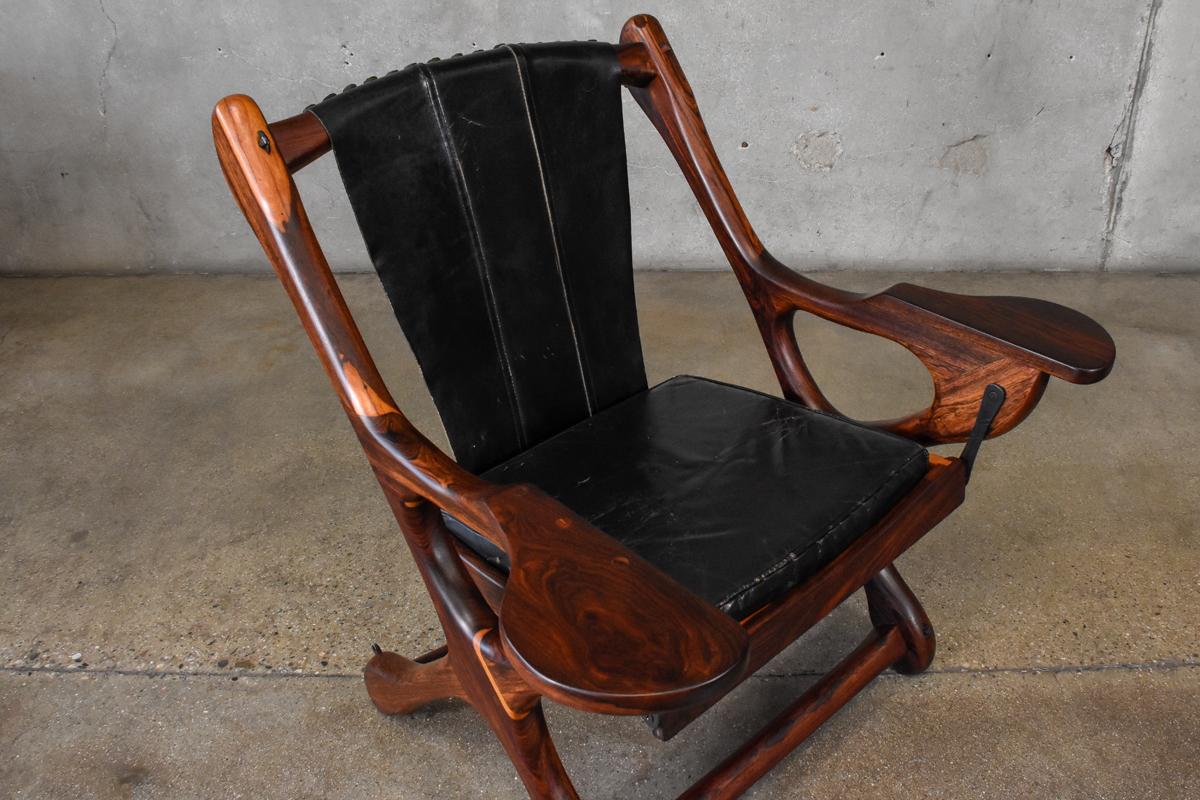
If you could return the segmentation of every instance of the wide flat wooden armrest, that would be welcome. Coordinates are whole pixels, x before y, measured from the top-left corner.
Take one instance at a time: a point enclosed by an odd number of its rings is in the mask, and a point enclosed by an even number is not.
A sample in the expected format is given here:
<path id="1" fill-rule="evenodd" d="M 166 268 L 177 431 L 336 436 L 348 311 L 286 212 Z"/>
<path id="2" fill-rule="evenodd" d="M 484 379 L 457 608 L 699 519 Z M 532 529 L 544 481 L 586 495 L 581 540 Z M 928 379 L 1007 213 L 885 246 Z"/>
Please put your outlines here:
<path id="1" fill-rule="evenodd" d="M 1115 344 L 1106 330 L 1091 318 L 1068 307 L 1037 299 L 1007 296 L 972 296 L 949 293 L 905 283 L 894 285 L 880 294 L 911 306 L 914 314 L 934 315 L 959 328 L 964 336 L 985 338 L 1014 359 L 1038 368 L 1055 377 L 1076 384 L 1096 383 L 1108 375 L 1115 361 Z"/>
<path id="2" fill-rule="evenodd" d="M 714 700 L 740 680 L 747 661 L 749 641 L 741 625 L 536 488 L 518 485 L 505 487 L 485 501 L 504 537 L 511 566 L 499 615 L 502 642 L 511 664 L 534 689 L 565 704 L 613 713 L 639 713 L 685 707 Z"/>
<path id="3" fill-rule="evenodd" d="M 1096 383 L 1109 373 L 1115 360 L 1115 343 L 1104 328 L 1086 315 L 1054 303 L 1024 297 L 960 295 L 903 283 L 873 294 L 858 294 L 829 287 L 790 270 L 764 251 L 757 260 L 746 260 L 752 280 L 747 288 L 781 380 L 789 393 L 817 408 L 835 410 L 817 387 L 799 354 L 791 324 L 792 313 L 800 309 L 852 328 L 888 338 L 911 350 L 931 372 L 935 393 L 933 404 L 923 412 L 874 424 L 929 443 L 962 441 L 971 429 L 983 389 L 988 383 L 999 383 L 1009 396 L 990 433 L 994 436 L 1008 431 L 1028 415 L 1039 400 L 1049 375 L 1076 384 Z"/>

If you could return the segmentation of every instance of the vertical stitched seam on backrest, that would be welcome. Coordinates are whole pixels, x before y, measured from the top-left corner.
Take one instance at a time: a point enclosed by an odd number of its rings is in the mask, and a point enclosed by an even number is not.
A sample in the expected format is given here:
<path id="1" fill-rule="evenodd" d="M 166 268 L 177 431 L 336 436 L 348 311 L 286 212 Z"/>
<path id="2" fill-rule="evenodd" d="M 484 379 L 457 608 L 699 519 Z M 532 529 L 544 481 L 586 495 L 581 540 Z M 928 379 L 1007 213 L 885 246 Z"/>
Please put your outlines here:
<path id="1" fill-rule="evenodd" d="M 544 169 L 540 141 L 536 128 L 527 82 L 527 73 L 522 64 L 522 56 L 513 45 L 505 45 L 513 58 L 516 68 L 532 145 L 538 170 L 539 180 L 544 200 L 548 225 L 553 246 L 555 264 L 559 279 L 577 360 L 586 409 L 589 416 L 594 413 L 594 403 L 583 357 L 575 320 L 575 314 L 563 267 L 558 232 Z"/>
<path id="2" fill-rule="evenodd" d="M 490 277 L 487 260 L 480 237 L 478 221 L 468 190 L 465 173 L 447 123 L 445 111 L 435 82 L 426 65 L 422 64 L 419 68 L 425 90 L 435 114 L 442 144 L 455 170 L 455 184 L 461 207 L 467 222 L 476 263 L 485 292 L 486 303 L 494 340 L 501 358 L 501 366 L 507 380 L 506 391 L 509 395 L 517 431 L 518 443 L 522 448 L 529 444 L 523 414 L 521 409 L 511 362 L 504 339 L 503 328 Z"/>

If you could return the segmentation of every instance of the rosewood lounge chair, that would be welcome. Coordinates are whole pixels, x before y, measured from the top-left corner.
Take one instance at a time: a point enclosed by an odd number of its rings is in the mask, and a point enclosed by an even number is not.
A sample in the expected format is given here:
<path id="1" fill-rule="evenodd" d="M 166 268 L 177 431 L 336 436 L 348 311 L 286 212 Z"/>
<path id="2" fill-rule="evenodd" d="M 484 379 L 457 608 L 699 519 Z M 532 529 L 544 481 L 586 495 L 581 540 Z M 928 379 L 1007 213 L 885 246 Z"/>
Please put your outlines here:
<path id="1" fill-rule="evenodd" d="M 680 66 L 657 20 L 639 15 L 626 22 L 619 43 L 512 45 L 406 68 L 330 97 L 296 116 L 270 124 L 246 95 L 223 98 L 212 116 L 217 153 L 232 191 L 281 279 L 344 406 L 428 588 L 445 634 L 445 646 L 414 659 L 377 649 L 364 670 L 369 695 L 384 713 L 406 713 L 440 697 L 465 698 L 493 729 L 533 798 L 576 798 L 543 720 L 541 697 L 596 713 L 645 715 L 655 736 L 667 740 L 862 587 L 873 627 L 862 644 L 757 735 L 680 796 L 690 799 L 738 797 L 882 671 L 921 672 L 934 657 L 934 629 L 892 562 L 959 505 L 981 440 L 1010 431 L 1034 409 L 1050 376 L 1079 384 L 1102 380 L 1114 362 L 1114 343 L 1098 323 L 1065 307 L 1025 298 L 963 296 L 902 284 L 872 295 L 851 294 L 807 279 L 774 260 L 753 232 L 719 162 Z M 647 389 L 632 291 L 629 203 L 620 101 L 621 86 L 630 91 L 673 152 L 743 288 L 781 385 L 783 399 L 700 378 L 678 377 Z M 373 262 L 442 417 L 455 457 L 443 453 L 408 422 L 381 381 L 316 240 L 291 175 L 332 148 Z M 936 393 L 928 409 L 895 420 L 862 424 L 839 415 L 814 382 L 797 347 L 792 321 L 797 310 L 901 343 L 929 368 Z M 927 454 L 924 445 L 966 441 L 960 458 Z"/>

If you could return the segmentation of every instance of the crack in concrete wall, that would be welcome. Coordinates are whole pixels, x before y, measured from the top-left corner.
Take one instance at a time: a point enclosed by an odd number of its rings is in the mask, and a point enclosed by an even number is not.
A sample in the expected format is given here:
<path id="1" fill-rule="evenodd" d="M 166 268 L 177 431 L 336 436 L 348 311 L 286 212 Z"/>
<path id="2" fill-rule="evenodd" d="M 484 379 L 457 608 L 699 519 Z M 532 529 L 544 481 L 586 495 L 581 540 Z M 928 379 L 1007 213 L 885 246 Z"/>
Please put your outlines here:
<path id="1" fill-rule="evenodd" d="M 1129 167 L 1133 153 L 1136 125 L 1142 97 L 1150 69 L 1156 23 L 1163 0 L 1151 0 L 1147 13 L 1145 30 L 1135 78 L 1129 102 L 1105 152 L 1105 166 L 1107 178 L 1106 219 L 1099 264 L 1100 271 L 1106 271 L 1122 206 L 1124 191 L 1129 179 Z"/>
<path id="2" fill-rule="evenodd" d="M 108 74 L 119 40 L 119 30 L 117 24 L 106 8 L 103 0 L 98 0 L 99 9 L 112 29 L 112 41 L 106 55 L 104 63 L 98 81 L 98 89 L 101 117 L 107 117 L 107 90 Z"/>

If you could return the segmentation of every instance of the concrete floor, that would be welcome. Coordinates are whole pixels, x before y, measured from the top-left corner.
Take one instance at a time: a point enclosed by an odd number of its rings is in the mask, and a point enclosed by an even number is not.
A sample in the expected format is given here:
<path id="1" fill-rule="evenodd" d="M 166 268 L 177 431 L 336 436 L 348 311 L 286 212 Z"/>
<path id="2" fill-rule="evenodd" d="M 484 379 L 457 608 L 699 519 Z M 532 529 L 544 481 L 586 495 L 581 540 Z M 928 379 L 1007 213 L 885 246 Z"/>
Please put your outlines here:
<path id="1" fill-rule="evenodd" d="M 357 674 L 374 643 L 412 655 L 440 642 L 432 610 L 357 445 L 278 284 L 265 277 L 0 279 L 0 754 L 0 797 L 518 798 L 524 796 L 499 746 L 466 706 L 446 703 L 405 718 L 383 718 L 368 703 Z M 751 793 L 755 797 L 927 797 L 1196 798 L 1200 792 L 1200 396 L 1200 276 L 946 274 L 916 278 L 924 284 L 964 292 L 1035 295 L 1077 306 L 1108 326 L 1118 344 L 1118 364 L 1109 380 L 1092 388 L 1053 383 L 1037 412 L 1014 433 L 984 446 L 966 505 L 901 559 L 901 568 L 938 627 L 939 653 L 932 672 L 914 679 L 888 676 L 871 687 Z M 548 713 L 563 757 L 586 798 L 672 797 L 856 642 L 868 623 L 857 597 L 670 744 L 657 743 L 637 720 L 588 716 L 553 706 Z M 688 371 L 773 391 L 771 371 L 735 284 L 727 273 L 638 276 L 639 308 L 651 381 Z M 801 320 L 798 334 L 816 373 L 845 412 L 864 417 L 892 415 L 924 401 L 930 386 L 919 364 L 898 347 L 813 320 Z M 351 276 L 342 283 L 394 393 L 415 423 L 444 442 L 428 396 L 371 276 Z M 838 274 L 825 279 L 849 288 L 876 289 L 915 276 Z"/>

